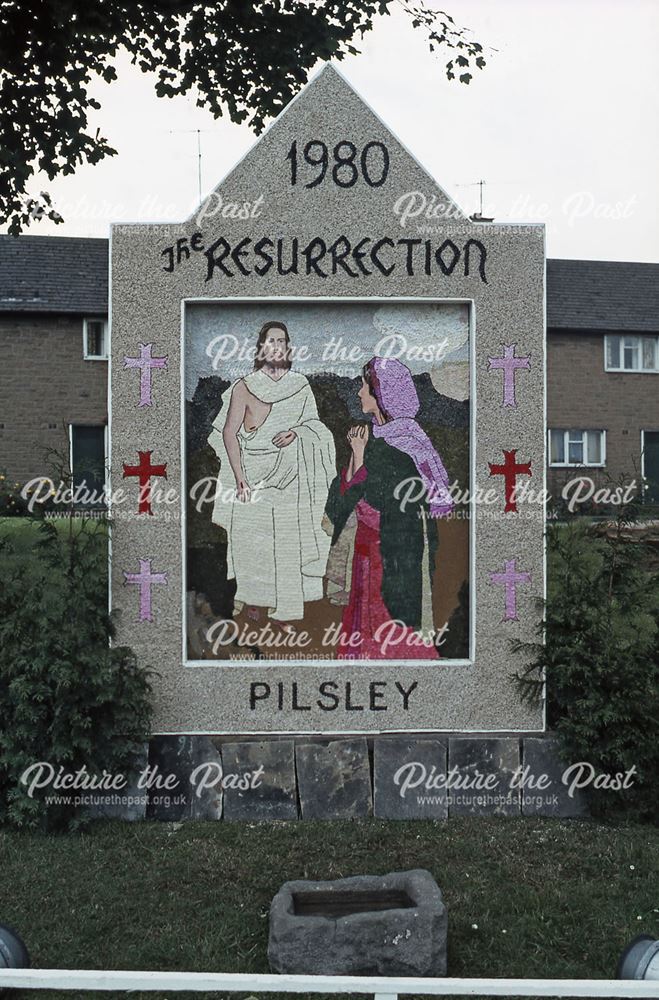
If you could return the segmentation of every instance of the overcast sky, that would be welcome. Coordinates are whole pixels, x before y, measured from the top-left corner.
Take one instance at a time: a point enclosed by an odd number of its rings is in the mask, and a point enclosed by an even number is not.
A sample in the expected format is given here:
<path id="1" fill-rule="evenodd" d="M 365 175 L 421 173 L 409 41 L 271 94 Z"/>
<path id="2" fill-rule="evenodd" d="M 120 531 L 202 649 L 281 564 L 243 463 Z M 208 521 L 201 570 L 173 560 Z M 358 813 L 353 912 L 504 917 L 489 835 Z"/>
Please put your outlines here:
<path id="1" fill-rule="evenodd" d="M 659 2 L 649 0 L 444 0 L 447 11 L 485 46 L 488 63 L 467 86 L 445 78 L 446 53 L 430 54 L 422 30 L 414 30 L 404 12 L 376 19 L 374 30 L 361 42 L 361 53 L 338 64 L 344 75 L 452 197 L 470 214 L 479 209 L 479 180 L 485 180 L 483 212 L 497 221 L 546 222 L 548 257 L 659 261 L 659 199 L 657 179 L 659 156 Z M 110 86 L 98 81 L 92 91 L 104 106 L 91 120 L 118 151 L 118 155 L 48 185 L 66 223 L 33 225 L 30 233 L 70 236 L 108 236 L 110 222 L 180 221 L 188 216 L 198 201 L 197 129 L 201 129 L 203 194 L 211 190 L 256 139 L 246 125 L 233 125 L 195 107 L 194 98 L 158 99 L 151 79 L 123 58 L 117 62 L 119 79 Z"/>

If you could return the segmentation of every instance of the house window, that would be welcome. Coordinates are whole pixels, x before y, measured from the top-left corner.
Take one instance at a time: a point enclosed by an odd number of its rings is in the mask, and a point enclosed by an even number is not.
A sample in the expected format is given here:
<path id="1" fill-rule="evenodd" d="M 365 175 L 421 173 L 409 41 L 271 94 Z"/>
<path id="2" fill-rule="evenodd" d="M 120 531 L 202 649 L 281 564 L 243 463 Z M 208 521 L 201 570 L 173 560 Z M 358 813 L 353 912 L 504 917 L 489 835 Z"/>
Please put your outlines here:
<path id="1" fill-rule="evenodd" d="M 550 429 L 549 434 L 549 466 L 605 466 L 605 430 Z"/>
<path id="2" fill-rule="evenodd" d="M 659 372 L 659 336 L 606 335 L 605 340 L 605 371 Z"/>
<path id="3" fill-rule="evenodd" d="M 70 463 L 72 478 L 72 485 L 76 498 L 77 506 L 97 508 L 105 504 L 104 492 L 106 483 L 106 454 L 107 448 L 106 427 L 101 425 L 86 426 L 82 425 L 70 425 Z"/>
<path id="4" fill-rule="evenodd" d="M 83 350 L 85 359 L 107 359 L 107 321 L 102 318 L 85 318 L 83 321 Z"/>

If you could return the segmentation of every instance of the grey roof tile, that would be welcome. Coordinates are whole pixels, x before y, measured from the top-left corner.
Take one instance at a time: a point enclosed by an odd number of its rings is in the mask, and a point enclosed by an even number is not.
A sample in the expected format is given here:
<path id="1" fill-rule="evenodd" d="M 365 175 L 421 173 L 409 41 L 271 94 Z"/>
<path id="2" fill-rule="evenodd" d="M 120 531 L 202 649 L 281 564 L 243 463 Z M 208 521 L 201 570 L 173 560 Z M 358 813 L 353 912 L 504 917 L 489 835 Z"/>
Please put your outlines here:
<path id="1" fill-rule="evenodd" d="M 547 259 L 547 328 L 598 331 L 659 332 L 659 264 L 609 261 Z"/>
<path id="2" fill-rule="evenodd" d="M 108 311 L 108 284 L 109 244 L 106 238 L 77 238 L 53 236 L 19 236 L 0 235 L 0 312 L 34 312 L 96 314 L 106 315 Z"/>

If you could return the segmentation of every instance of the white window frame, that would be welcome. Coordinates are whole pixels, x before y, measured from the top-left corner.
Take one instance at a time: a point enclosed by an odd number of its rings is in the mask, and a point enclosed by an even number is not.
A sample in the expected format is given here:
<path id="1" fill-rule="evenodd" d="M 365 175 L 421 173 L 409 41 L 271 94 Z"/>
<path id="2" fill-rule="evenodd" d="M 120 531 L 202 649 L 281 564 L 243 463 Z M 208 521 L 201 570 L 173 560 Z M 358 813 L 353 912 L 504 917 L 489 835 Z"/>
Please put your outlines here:
<path id="1" fill-rule="evenodd" d="M 107 352 L 108 346 L 108 325 L 107 318 L 102 316 L 95 317 L 91 316 L 83 318 L 83 360 L 101 360 L 108 361 L 108 356 Z M 103 323 L 103 341 L 106 354 L 99 355 L 91 354 L 87 351 L 88 338 L 88 324 L 93 323 L 99 323 Z"/>
<path id="2" fill-rule="evenodd" d="M 615 372 L 631 374 L 659 374 L 659 335 L 650 333 L 648 334 L 621 334 L 606 334 L 603 339 L 604 351 L 604 370 L 608 372 Z M 643 367 L 643 340 L 646 338 L 651 338 L 655 340 L 655 359 L 657 363 L 657 367 L 653 369 Z M 638 351 L 639 367 L 631 368 L 624 367 L 624 360 L 625 340 L 631 340 L 636 341 L 636 346 Z M 621 366 L 614 367 L 607 364 L 608 350 L 609 339 L 615 337 L 621 340 L 619 354 Z"/>
<path id="3" fill-rule="evenodd" d="M 549 467 L 556 468 L 581 468 L 585 467 L 602 468 L 606 467 L 606 429 L 590 428 L 571 428 L 567 429 L 559 428 L 548 428 L 547 433 L 547 454 L 549 458 Z M 569 444 L 570 436 L 579 435 L 583 435 L 589 431 L 601 434 L 601 461 L 596 463 L 585 460 L 581 462 L 569 462 L 571 461 L 555 462 L 551 460 L 551 433 L 563 433 L 564 455 L 568 457 L 569 451 Z M 583 441 L 584 448 L 587 452 L 587 443 Z"/>

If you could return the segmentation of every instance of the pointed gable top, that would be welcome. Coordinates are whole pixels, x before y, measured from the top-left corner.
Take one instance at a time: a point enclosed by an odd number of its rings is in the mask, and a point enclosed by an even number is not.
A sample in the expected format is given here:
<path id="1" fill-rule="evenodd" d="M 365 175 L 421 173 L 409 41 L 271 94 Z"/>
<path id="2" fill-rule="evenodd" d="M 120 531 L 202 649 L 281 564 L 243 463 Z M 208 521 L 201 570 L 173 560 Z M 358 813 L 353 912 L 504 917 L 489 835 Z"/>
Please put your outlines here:
<path id="1" fill-rule="evenodd" d="M 401 142 L 333 64 L 327 63 L 302 89 L 272 122 L 205 200 L 208 216 L 219 203 L 253 201 L 254 188 L 260 185 L 263 201 L 288 202 L 292 187 L 296 189 L 295 205 L 285 205 L 288 212 L 297 207 L 304 213 L 312 212 L 317 221 L 324 215 L 336 220 L 336 193 L 341 192 L 343 211 L 349 198 L 351 214 L 357 222 L 361 209 L 372 209 L 375 201 L 381 219 L 385 201 L 390 204 L 392 224 L 403 212 L 420 222 L 468 221 L 465 213 Z M 199 210 L 191 218 L 199 218 Z"/>

